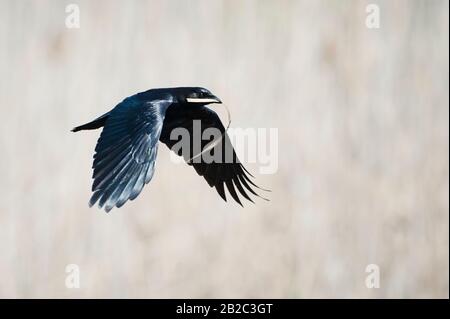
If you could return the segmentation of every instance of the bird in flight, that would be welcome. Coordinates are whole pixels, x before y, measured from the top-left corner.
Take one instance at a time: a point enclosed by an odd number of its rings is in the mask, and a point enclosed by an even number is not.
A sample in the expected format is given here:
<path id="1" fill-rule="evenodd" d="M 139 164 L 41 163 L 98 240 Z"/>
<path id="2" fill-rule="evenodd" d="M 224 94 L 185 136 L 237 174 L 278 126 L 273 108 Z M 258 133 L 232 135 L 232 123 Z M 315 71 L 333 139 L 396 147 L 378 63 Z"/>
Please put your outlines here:
<path id="1" fill-rule="evenodd" d="M 95 149 L 93 165 L 93 175 L 92 196 L 89 202 L 90 208 L 97 203 L 108 212 L 115 207 L 120 208 L 129 200 L 134 200 L 141 192 L 145 184 L 149 183 L 154 174 L 159 140 L 186 160 L 187 164 L 193 167 L 199 176 L 203 176 L 210 187 L 214 187 L 220 196 L 226 201 L 225 187 L 235 201 L 242 206 L 238 193 L 248 200 L 254 202 L 247 192 L 262 198 L 253 188 L 261 188 L 254 184 L 249 176 L 253 177 L 239 161 L 224 127 L 217 114 L 205 105 L 223 102 L 205 88 L 195 87 L 171 88 L 152 89 L 126 98 L 109 112 L 86 124 L 73 128 L 73 132 L 103 128 Z M 212 135 L 209 139 L 201 139 L 203 134 L 195 134 L 196 121 L 202 133 L 212 129 L 221 133 L 218 139 Z M 189 139 L 182 144 L 188 147 L 175 148 L 184 136 L 170 133 L 177 128 L 189 133 Z M 215 160 L 206 160 L 201 156 L 205 149 Z M 194 145 L 200 145 L 201 153 L 195 153 Z"/>

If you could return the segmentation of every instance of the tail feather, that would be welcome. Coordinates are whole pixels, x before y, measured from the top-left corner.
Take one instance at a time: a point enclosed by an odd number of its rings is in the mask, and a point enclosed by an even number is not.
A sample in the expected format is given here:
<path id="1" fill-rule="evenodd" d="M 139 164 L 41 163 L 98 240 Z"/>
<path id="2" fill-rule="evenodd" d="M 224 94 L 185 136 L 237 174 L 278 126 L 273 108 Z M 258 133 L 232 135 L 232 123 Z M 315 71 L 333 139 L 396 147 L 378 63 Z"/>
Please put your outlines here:
<path id="1" fill-rule="evenodd" d="M 109 115 L 109 112 L 92 121 L 83 125 L 78 126 L 76 127 L 71 130 L 73 132 L 77 132 L 83 130 L 90 130 L 97 129 L 104 126 L 107 119 Z"/>

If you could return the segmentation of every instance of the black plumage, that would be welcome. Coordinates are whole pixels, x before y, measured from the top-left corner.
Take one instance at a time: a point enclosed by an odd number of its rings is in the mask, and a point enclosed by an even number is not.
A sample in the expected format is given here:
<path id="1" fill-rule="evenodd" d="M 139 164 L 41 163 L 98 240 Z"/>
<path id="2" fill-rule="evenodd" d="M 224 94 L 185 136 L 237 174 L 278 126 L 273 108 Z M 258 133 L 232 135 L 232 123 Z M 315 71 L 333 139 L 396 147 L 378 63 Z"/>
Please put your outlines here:
<path id="1" fill-rule="evenodd" d="M 73 132 L 104 127 L 96 146 L 93 165 L 93 193 L 88 205 L 93 206 L 96 202 L 108 212 L 114 207 L 121 207 L 129 200 L 135 199 L 153 176 L 159 140 L 171 149 L 181 140 L 181 136 L 174 138 L 170 133 L 177 128 L 183 128 L 189 132 L 190 144 L 188 155 L 179 153 L 196 171 L 198 175 L 203 176 L 209 185 L 215 189 L 226 202 L 225 187 L 234 200 L 242 205 L 238 193 L 248 200 L 253 202 L 248 193 L 259 196 L 252 187 L 258 187 L 252 181 L 249 173 L 239 161 L 224 127 L 217 114 L 205 105 L 212 103 L 222 103 L 219 99 L 204 88 L 183 87 L 179 88 L 153 89 L 126 98 L 112 110 L 89 123 L 73 128 Z M 221 138 L 214 141 L 214 147 L 207 151 L 213 154 L 218 151 L 220 160 L 209 162 L 200 157 L 195 158 L 193 126 L 194 120 L 200 123 L 202 133 L 209 128 L 220 130 Z M 213 140 L 212 136 L 210 140 L 201 140 L 201 151 Z M 230 149 L 232 153 L 225 153 Z"/>

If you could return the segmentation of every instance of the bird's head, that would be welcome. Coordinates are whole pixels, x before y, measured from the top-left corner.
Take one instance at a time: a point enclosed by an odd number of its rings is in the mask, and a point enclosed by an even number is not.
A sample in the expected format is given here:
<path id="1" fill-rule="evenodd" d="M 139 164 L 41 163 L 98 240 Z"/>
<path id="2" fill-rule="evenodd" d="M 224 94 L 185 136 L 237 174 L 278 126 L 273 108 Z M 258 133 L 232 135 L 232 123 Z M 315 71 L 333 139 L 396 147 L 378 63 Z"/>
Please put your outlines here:
<path id="1" fill-rule="evenodd" d="M 198 87 L 188 87 L 186 88 L 180 88 L 179 92 L 177 92 L 178 101 L 181 103 L 186 103 L 192 105 L 205 105 L 215 103 L 221 104 L 223 102 L 219 98 L 214 95 L 208 90 L 204 88 Z"/>

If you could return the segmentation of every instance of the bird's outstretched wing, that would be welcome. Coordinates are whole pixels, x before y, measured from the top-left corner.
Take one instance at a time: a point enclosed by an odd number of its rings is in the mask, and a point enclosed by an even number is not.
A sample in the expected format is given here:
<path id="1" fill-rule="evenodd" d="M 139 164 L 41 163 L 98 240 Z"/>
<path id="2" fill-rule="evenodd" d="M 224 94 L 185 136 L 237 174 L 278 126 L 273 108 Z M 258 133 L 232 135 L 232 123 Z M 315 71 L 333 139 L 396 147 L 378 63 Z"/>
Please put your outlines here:
<path id="1" fill-rule="evenodd" d="M 240 162 L 235 153 L 225 129 L 217 114 L 213 111 L 205 106 L 198 106 L 186 108 L 186 106 L 178 106 L 172 105 L 167 111 L 160 140 L 179 155 L 184 157 L 188 164 L 194 167 L 199 176 L 203 176 L 210 186 L 215 188 L 220 196 L 226 201 L 225 185 L 234 200 L 242 206 L 238 193 L 251 202 L 253 201 L 247 192 L 251 193 L 256 196 L 260 197 L 253 188 L 258 186 L 253 183 L 249 176 L 250 174 Z M 220 161 L 205 161 L 202 157 L 192 158 L 197 155 L 194 150 L 194 139 L 199 137 L 194 132 L 194 120 L 200 120 L 201 126 L 200 128 L 202 136 L 204 131 L 210 128 L 218 129 L 221 133 L 222 137 L 214 147 L 207 151 L 212 153 L 219 152 Z M 185 129 L 189 132 L 190 140 L 188 155 L 184 154 L 182 149 L 174 150 L 173 146 L 180 142 L 183 137 L 174 135 L 170 136 L 172 130 L 180 127 Z M 212 136 L 209 140 L 201 140 L 201 150 L 204 150 L 207 145 L 216 139 Z M 232 151 L 232 156 L 226 153 Z"/>
<path id="2" fill-rule="evenodd" d="M 134 96 L 126 99 L 111 111 L 96 146 L 93 165 L 93 183 L 92 188 L 93 194 L 89 202 L 92 207 L 98 200 L 100 208 L 104 207 L 108 213 L 114 206 L 121 207 L 128 200 L 133 200 L 138 196 L 145 184 L 149 182 L 153 176 L 158 142 L 162 128 L 163 120 L 161 113 L 161 106 L 171 102 L 166 100 L 159 100 L 148 102 L 143 101 Z"/>

